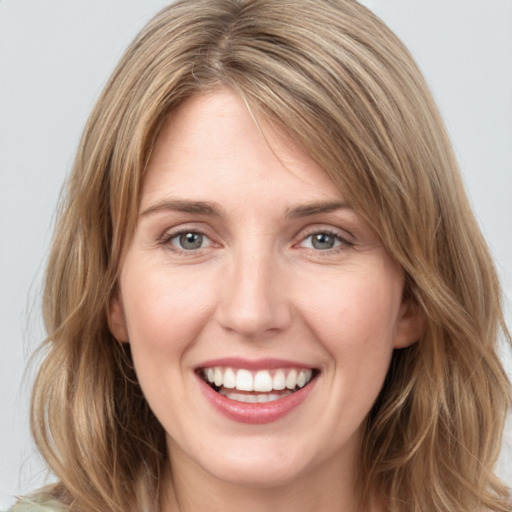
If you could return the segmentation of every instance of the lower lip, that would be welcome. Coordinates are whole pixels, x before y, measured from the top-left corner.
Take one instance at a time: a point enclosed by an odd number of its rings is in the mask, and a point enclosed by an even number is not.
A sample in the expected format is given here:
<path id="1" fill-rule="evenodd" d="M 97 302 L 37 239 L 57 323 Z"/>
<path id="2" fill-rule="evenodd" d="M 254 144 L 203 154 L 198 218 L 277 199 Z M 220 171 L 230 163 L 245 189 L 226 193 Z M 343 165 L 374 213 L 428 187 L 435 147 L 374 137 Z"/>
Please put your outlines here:
<path id="1" fill-rule="evenodd" d="M 279 399 L 270 402 L 258 403 L 248 403 L 232 400 L 215 391 L 198 376 L 198 378 L 202 392 L 215 409 L 225 416 L 232 420 L 240 423 L 253 424 L 261 424 L 270 423 L 278 420 L 297 408 L 301 405 L 311 392 L 316 382 L 315 378 L 303 388 L 291 394 Z"/>

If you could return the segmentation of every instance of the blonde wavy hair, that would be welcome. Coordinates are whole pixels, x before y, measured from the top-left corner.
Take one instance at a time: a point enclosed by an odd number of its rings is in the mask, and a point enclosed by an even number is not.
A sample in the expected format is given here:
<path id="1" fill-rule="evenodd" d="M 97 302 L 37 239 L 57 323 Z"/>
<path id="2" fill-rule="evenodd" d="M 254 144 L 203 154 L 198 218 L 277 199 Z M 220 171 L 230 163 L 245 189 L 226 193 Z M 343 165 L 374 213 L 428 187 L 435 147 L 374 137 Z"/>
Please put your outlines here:
<path id="1" fill-rule="evenodd" d="M 65 192 L 47 270 L 43 309 L 48 336 L 43 346 L 45 357 L 35 383 L 32 406 L 32 429 L 37 445 L 59 481 L 50 493 L 74 512 L 158 511 L 159 487 L 166 460 L 164 431 L 145 402 L 132 366 L 128 345 L 116 342 L 108 328 L 108 308 L 116 287 L 120 258 L 136 224 L 141 186 L 152 149 L 164 119 L 190 95 L 226 86 L 240 95 L 252 110 L 283 129 L 321 165 L 380 236 L 387 250 L 406 272 L 406 292 L 426 314 L 425 336 L 409 348 L 396 350 L 383 388 L 369 416 L 359 463 L 361 497 L 377 495 L 388 512 L 511 511 L 509 491 L 493 474 L 506 412 L 511 403 L 511 388 L 497 354 L 497 338 L 500 331 L 510 341 L 503 319 L 499 285 L 489 253 L 467 201 L 452 150 L 441 119 L 423 77 L 403 44 L 376 16 L 353 0 L 179 0 L 160 12 L 135 39 L 113 73 L 89 118 Z"/>

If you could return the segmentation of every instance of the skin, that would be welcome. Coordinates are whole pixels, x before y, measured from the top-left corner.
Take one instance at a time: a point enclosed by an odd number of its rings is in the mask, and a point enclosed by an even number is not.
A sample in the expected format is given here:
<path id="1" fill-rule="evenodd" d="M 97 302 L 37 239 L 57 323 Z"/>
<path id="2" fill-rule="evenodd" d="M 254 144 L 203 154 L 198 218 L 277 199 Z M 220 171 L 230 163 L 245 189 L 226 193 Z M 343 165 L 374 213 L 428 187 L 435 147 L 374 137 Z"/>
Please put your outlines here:
<path id="1" fill-rule="evenodd" d="M 357 510 L 355 468 L 361 440 L 362 425 L 382 385 L 393 349 L 411 344 L 420 336 L 421 322 L 414 308 L 403 299 L 404 273 L 385 250 L 376 233 L 350 207 L 350 198 L 343 196 L 320 167 L 302 149 L 260 119 L 257 126 L 241 99 L 227 89 L 193 96 L 168 118 L 157 140 L 144 183 L 138 225 L 122 259 L 118 294 L 111 304 L 110 323 L 113 334 L 121 342 L 130 342 L 137 375 L 149 404 L 166 431 L 171 471 L 167 473 L 161 510 L 284 511 Z M 309 395 L 301 405 L 276 422 L 259 425 L 243 424 L 222 416 L 201 394 L 195 369 L 204 361 L 225 357 L 290 359 L 321 370 Z M 191 250 L 181 248 L 179 233 L 202 233 L 201 247 Z M 202 201 L 216 211 L 181 211 L 184 203 Z M 311 235 L 322 233 L 332 236 L 333 248 L 318 247 Z M 329 203 L 341 206 L 327 211 L 305 211 L 304 205 Z"/>

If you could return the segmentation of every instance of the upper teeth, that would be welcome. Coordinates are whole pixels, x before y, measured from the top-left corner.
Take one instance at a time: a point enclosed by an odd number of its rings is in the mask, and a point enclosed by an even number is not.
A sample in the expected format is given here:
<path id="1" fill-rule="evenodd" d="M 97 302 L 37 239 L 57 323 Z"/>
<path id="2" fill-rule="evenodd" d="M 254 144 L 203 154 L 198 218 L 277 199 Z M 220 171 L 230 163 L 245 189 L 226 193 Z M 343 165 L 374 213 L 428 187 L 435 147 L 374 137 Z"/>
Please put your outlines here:
<path id="1" fill-rule="evenodd" d="M 236 389 L 240 391 L 246 391 L 269 392 L 275 390 L 283 390 L 286 388 L 292 390 L 298 387 L 304 387 L 312 378 L 312 369 L 292 369 L 260 370 L 255 372 L 245 369 L 238 369 L 219 367 L 211 367 L 203 371 L 204 375 L 208 382 L 214 384 L 218 387 L 222 387 L 230 389 Z"/>

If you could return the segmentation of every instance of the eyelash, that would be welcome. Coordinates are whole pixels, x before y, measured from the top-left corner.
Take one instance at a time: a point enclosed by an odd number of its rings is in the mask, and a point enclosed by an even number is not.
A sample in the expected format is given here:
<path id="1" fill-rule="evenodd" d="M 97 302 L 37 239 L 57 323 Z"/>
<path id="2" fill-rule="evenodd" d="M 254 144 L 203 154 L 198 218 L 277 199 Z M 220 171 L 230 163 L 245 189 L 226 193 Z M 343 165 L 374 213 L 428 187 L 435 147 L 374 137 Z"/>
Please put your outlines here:
<path id="1" fill-rule="evenodd" d="M 204 249 L 204 247 L 200 247 L 196 249 L 186 249 L 178 246 L 172 243 L 173 240 L 185 235 L 198 235 L 202 237 L 210 242 L 210 244 L 214 244 L 212 240 L 207 234 L 202 231 L 193 229 L 181 229 L 181 230 L 169 232 L 165 233 L 158 243 L 164 246 L 175 252 L 180 253 L 186 255 L 192 255 L 199 250 Z"/>
<path id="2" fill-rule="evenodd" d="M 163 235 L 158 244 L 165 246 L 174 252 L 190 256 L 195 254 L 202 249 L 206 249 L 215 244 L 210 237 L 203 231 L 191 229 L 182 229 L 178 231 L 167 232 Z M 299 246 L 316 235 L 326 235 L 333 238 L 338 245 L 332 248 L 323 249 L 319 249 L 312 247 L 304 247 L 308 250 L 317 253 L 333 254 L 354 246 L 354 244 L 342 236 L 336 231 L 328 229 L 314 229 L 301 238 L 294 246 Z M 209 247 L 199 247 L 196 249 L 186 249 L 173 244 L 171 241 L 185 235 L 199 235 L 210 242 Z"/>
<path id="3" fill-rule="evenodd" d="M 314 229 L 305 235 L 307 236 L 302 237 L 298 244 L 303 244 L 306 240 L 311 239 L 316 235 L 326 235 L 334 238 L 335 242 L 338 242 L 338 245 L 332 248 L 328 249 L 320 250 L 322 249 L 308 248 L 308 249 L 316 253 L 322 253 L 331 254 L 335 253 L 340 252 L 354 246 L 354 244 L 341 235 L 336 231 L 324 228 L 325 229 L 319 228 L 321 229 Z"/>

